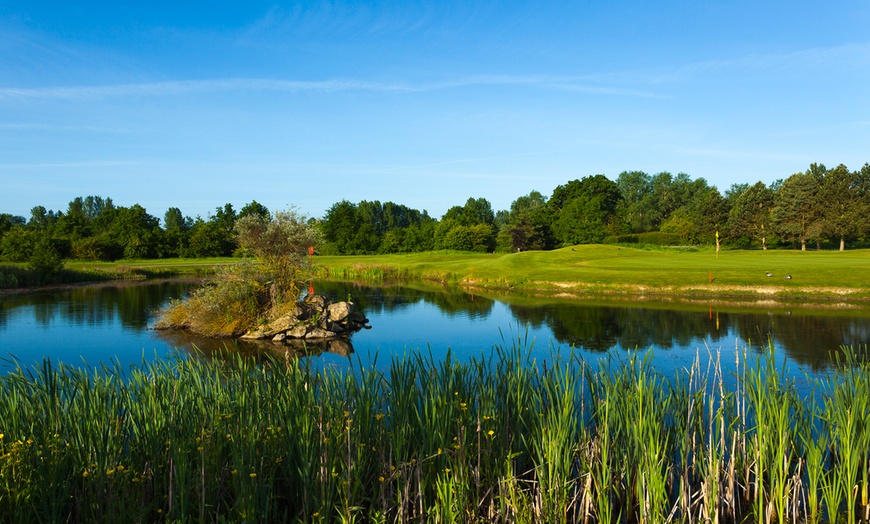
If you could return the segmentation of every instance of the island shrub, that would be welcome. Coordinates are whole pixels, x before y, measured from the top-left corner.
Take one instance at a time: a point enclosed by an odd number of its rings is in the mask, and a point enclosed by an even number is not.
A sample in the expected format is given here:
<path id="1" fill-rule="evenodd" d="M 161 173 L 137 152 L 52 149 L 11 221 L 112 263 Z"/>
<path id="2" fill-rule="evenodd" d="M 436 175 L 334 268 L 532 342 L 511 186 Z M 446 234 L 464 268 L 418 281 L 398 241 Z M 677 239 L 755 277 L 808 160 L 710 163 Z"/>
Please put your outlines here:
<path id="1" fill-rule="evenodd" d="M 237 336 L 284 313 L 294 305 L 299 296 L 308 268 L 308 248 L 317 244 L 318 235 L 305 216 L 292 208 L 287 211 L 276 212 L 272 217 L 255 214 L 244 216 L 236 221 L 235 228 L 241 248 L 254 255 L 254 260 L 247 260 L 217 269 L 216 274 L 186 299 L 172 302 L 162 313 L 158 326 L 162 328 L 175 327 L 211 337 Z"/>

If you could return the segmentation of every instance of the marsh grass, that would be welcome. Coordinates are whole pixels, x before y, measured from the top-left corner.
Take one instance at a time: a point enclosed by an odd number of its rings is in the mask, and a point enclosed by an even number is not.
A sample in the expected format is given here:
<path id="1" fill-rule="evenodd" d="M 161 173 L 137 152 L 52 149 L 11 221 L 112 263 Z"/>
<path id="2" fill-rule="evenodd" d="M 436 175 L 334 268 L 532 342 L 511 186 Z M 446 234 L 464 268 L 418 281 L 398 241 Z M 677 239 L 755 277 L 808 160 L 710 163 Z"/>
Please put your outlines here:
<path id="1" fill-rule="evenodd" d="M 232 353 L 223 359 L 177 358 L 127 370 L 111 367 L 89 370 L 51 365 L 16 370 L 0 379 L 0 522 L 619 522 L 624 523 L 867 522 L 870 368 L 859 351 L 848 350 L 813 396 L 801 399 L 768 353 L 755 362 L 738 362 L 738 387 L 726 389 L 717 356 L 669 378 L 655 373 L 652 353 L 637 353 L 596 366 L 556 352 L 546 362 L 533 360 L 529 341 L 521 339 L 464 363 L 449 355 L 443 361 L 425 353 L 393 358 L 386 374 L 373 369 L 315 370 L 292 358 L 257 364 Z"/>

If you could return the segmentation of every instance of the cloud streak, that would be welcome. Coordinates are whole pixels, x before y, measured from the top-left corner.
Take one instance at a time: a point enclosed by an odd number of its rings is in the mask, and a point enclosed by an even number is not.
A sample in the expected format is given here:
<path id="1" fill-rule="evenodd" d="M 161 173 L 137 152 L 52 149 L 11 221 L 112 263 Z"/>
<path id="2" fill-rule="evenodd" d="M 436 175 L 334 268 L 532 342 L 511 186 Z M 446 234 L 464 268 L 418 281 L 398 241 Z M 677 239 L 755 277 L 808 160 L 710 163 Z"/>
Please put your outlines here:
<path id="1" fill-rule="evenodd" d="M 590 84 L 570 77 L 478 76 L 461 79 L 426 83 L 390 83 L 340 79 L 317 81 L 304 81 L 255 78 L 236 78 L 138 83 L 97 86 L 71 86 L 20 88 L 9 87 L 0 89 L 0 100 L 84 100 L 114 98 L 172 96 L 212 92 L 253 91 L 297 92 L 324 92 L 363 91 L 389 93 L 404 93 L 429 92 L 478 87 L 523 87 L 554 90 L 572 91 L 589 94 L 638 97 L 660 97 L 653 92 L 632 89 Z"/>

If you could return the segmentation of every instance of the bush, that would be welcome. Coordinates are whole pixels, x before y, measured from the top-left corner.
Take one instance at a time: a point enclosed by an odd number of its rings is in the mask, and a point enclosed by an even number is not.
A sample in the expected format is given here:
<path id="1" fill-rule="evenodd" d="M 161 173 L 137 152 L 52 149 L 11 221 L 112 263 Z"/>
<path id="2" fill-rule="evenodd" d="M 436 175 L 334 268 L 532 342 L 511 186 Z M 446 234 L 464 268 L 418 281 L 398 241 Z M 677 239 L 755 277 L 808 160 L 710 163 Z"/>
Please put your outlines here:
<path id="1" fill-rule="evenodd" d="M 283 313 L 289 305 L 294 305 L 302 287 L 303 275 L 308 259 L 308 248 L 316 243 L 317 235 L 305 216 L 292 209 L 285 212 L 277 212 L 273 218 L 256 215 L 248 215 L 236 221 L 240 249 L 256 255 L 256 261 L 246 261 L 219 269 L 216 275 L 184 301 L 174 301 L 162 313 L 157 328 L 181 328 L 210 337 L 226 337 L 240 335 L 266 321 Z"/>
<path id="2" fill-rule="evenodd" d="M 676 246 L 684 243 L 680 236 L 674 233 L 658 232 L 648 232 L 646 233 L 640 233 L 610 236 L 604 239 L 604 243 L 609 244 L 644 244 L 660 246 Z"/>
<path id="3" fill-rule="evenodd" d="M 185 300 L 174 301 L 163 310 L 157 328 L 179 328 L 210 337 L 223 337 L 239 335 L 258 323 L 264 309 L 269 302 L 268 277 L 260 271 L 257 264 L 250 262 L 241 263 L 223 267 L 218 269 L 215 276 L 204 285 L 193 292 L 191 296 Z"/>
<path id="4" fill-rule="evenodd" d="M 14 288 L 18 286 L 18 280 L 16 276 L 12 272 L 8 272 L 1 268 L 0 269 L 0 289 L 7 288 Z"/>
<path id="5" fill-rule="evenodd" d="M 32 253 L 28 262 L 29 267 L 35 272 L 45 275 L 49 275 L 59 272 L 63 267 L 63 262 L 51 240 L 47 235 L 43 235 L 35 243 Z"/>

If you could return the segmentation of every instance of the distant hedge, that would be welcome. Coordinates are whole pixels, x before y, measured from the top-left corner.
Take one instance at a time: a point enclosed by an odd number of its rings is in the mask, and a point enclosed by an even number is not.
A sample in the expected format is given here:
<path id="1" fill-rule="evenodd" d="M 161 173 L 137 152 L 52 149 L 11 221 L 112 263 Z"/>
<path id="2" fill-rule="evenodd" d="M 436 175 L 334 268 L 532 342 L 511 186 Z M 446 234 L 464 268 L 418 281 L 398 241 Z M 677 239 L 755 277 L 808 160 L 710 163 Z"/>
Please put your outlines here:
<path id="1" fill-rule="evenodd" d="M 686 241 L 678 235 L 673 233 L 657 232 L 646 232 L 633 234 L 613 235 L 609 236 L 604 239 L 604 244 L 642 244 L 664 246 L 684 245 Z"/>

